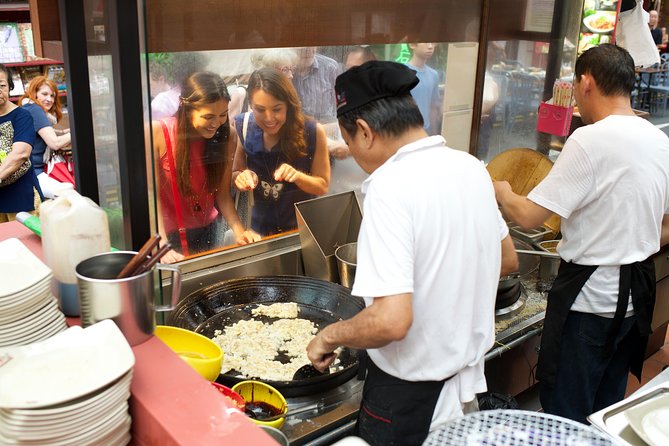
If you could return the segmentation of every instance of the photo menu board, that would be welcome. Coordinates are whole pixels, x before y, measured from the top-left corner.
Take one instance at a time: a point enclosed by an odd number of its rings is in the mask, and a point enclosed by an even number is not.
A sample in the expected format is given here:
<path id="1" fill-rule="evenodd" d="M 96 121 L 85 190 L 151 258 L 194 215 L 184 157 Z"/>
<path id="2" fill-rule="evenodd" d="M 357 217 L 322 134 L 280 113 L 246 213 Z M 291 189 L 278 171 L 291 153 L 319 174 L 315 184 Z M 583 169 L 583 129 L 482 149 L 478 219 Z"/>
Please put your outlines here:
<path id="1" fill-rule="evenodd" d="M 606 43 L 615 43 L 615 32 L 620 5 L 619 0 L 585 0 L 584 4 L 579 37 L 578 50 L 579 55 L 591 47 Z"/>

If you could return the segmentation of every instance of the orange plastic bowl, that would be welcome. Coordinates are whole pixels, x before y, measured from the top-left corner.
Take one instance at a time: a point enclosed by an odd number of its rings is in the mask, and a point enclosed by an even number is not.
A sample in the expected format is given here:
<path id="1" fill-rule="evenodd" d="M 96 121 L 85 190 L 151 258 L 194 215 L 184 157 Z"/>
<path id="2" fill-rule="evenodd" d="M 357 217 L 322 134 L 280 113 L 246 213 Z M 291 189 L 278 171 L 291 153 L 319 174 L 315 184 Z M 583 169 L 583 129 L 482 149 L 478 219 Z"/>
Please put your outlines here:
<path id="1" fill-rule="evenodd" d="M 232 402 L 233 406 L 238 408 L 240 411 L 244 412 L 246 404 L 244 398 L 236 392 L 229 388 L 216 382 L 211 382 L 212 386 L 214 386 L 218 391 Z"/>

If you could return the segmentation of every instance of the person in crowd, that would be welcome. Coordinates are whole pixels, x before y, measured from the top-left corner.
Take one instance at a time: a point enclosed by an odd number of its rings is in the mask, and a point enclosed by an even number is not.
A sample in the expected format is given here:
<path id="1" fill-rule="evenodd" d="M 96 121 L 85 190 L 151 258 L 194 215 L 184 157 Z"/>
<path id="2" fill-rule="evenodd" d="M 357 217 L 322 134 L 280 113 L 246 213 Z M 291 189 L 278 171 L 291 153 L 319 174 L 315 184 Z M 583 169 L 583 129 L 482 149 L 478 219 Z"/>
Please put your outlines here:
<path id="1" fill-rule="evenodd" d="M 666 52 L 667 48 L 667 43 L 668 37 L 665 28 L 660 28 L 658 25 L 659 18 L 659 14 L 657 10 L 650 10 L 649 13 L 649 20 L 648 24 L 650 29 L 653 40 L 657 47 L 660 52 Z"/>
<path id="2" fill-rule="evenodd" d="M 549 175 L 525 197 L 514 194 L 507 182 L 494 182 L 497 198 L 505 215 L 525 228 L 537 227 L 555 213 L 561 217 L 562 238 L 557 248 L 562 260 L 557 277 L 549 294 L 537 372 L 540 383 L 540 401 L 545 412 L 585 423 L 587 416 L 624 398 L 629 370 L 640 379 L 654 305 L 655 276 L 653 262 L 648 258 L 669 241 L 669 138 L 647 120 L 637 117 L 630 106 L 630 95 L 635 83 L 634 61 L 625 49 L 609 44 L 603 44 L 585 51 L 577 60 L 575 67 L 574 96 L 585 125 L 569 136 Z"/>
<path id="3" fill-rule="evenodd" d="M 251 112 L 235 117 L 235 126 L 239 139 L 233 165 L 233 178 L 235 186 L 241 191 L 252 190 L 254 202 L 251 219 L 251 229 L 264 236 L 295 229 L 297 225 L 294 207 L 294 203 L 325 194 L 328 190 L 330 179 L 330 167 L 324 127 L 303 114 L 297 94 L 289 79 L 281 72 L 273 68 L 263 68 L 253 72 L 249 79 L 248 93 Z"/>
<path id="4" fill-rule="evenodd" d="M 420 83 L 411 91 L 411 93 L 419 108 L 423 117 L 425 130 L 431 135 L 440 134 L 439 123 L 441 119 L 441 108 L 439 96 L 439 76 L 436 70 L 427 65 L 427 63 L 434 53 L 436 46 L 434 43 L 413 43 L 408 45 L 411 51 L 411 57 L 407 65 L 416 72 Z"/>
<path id="5" fill-rule="evenodd" d="M 157 170 L 159 200 L 158 211 L 159 232 L 164 239 L 168 240 L 174 249 L 166 254 L 162 260 L 169 263 L 181 260 L 186 256 L 217 248 L 221 229 L 220 213 L 233 232 L 236 243 L 243 244 L 259 241 L 260 237 L 242 226 L 233 204 L 231 193 L 231 174 L 232 162 L 237 141 L 236 134 L 231 132 L 227 114 L 230 98 L 226 85 L 219 75 L 209 72 L 198 72 L 189 76 L 181 87 L 180 104 L 175 117 L 165 118 L 152 123 Z"/>
<path id="6" fill-rule="evenodd" d="M 15 220 L 17 212 L 34 212 L 40 204 L 41 192 L 33 167 L 29 162 L 35 137 L 32 117 L 28 111 L 9 101 L 9 93 L 14 87 L 9 70 L 4 65 L 0 63 L 0 223 Z"/>
<path id="7" fill-rule="evenodd" d="M 328 150 L 332 157 L 342 159 L 348 157 L 348 149 L 341 138 L 336 118 L 334 84 L 337 76 L 341 71 L 339 64 L 333 59 L 324 55 L 317 53 L 318 47 L 305 47 L 297 49 L 299 60 L 292 81 L 300 99 L 304 113 L 313 117 L 324 126 L 328 138 L 327 143 Z"/>
<path id="8" fill-rule="evenodd" d="M 298 60 L 297 52 L 291 48 L 272 48 L 252 55 L 251 62 L 255 69 L 270 67 L 279 70 L 291 80 L 293 79 Z"/>
<path id="9" fill-rule="evenodd" d="M 72 188 L 72 183 L 62 183 L 49 176 L 46 171 L 46 165 L 52 152 L 71 146 L 71 135 L 69 129 L 55 129 L 54 126 L 62 119 L 62 110 L 56 84 L 45 76 L 38 76 L 31 80 L 25 93 L 19 100 L 21 107 L 29 111 L 32 116 L 34 124 L 35 138 L 31 154 L 31 161 L 43 193 L 46 198 L 54 198 L 59 191 Z"/>
<path id="10" fill-rule="evenodd" d="M 344 59 L 344 65 L 346 70 L 347 70 L 355 66 L 358 66 L 368 61 L 377 60 L 376 56 L 368 46 L 357 45 L 351 48 L 346 55 Z"/>
<path id="11" fill-rule="evenodd" d="M 160 93 L 170 90 L 172 87 L 169 82 L 166 65 L 166 62 L 159 60 L 150 60 L 149 65 L 149 85 L 151 100 L 152 100 Z"/>
<path id="12" fill-rule="evenodd" d="M 341 346 L 368 350 L 369 359 L 357 427 L 359 436 L 372 445 L 421 445 L 430 429 L 476 406 L 476 394 L 485 391 L 484 356 L 494 343 L 494 307 L 500 275 L 517 270 L 518 261 L 508 228 L 498 210 L 491 179 L 483 165 L 474 156 L 447 147 L 442 136 L 428 136 L 423 127 L 423 118 L 409 91 L 419 82 L 416 73 L 403 64 L 384 61 L 371 61 L 347 71 L 337 78 L 338 115 L 342 133 L 356 161 L 370 175 L 363 185 L 364 215 L 357 242 L 357 269 L 352 294 L 365 297 L 366 308 L 351 319 L 330 324 L 321 330 L 307 347 L 308 357 L 317 369 L 323 370 L 335 360 L 335 349 Z M 406 172 L 419 172 L 420 181 Z M 471 255 L 472 246 L 476 246 L 476 256 Z"/>
<path id="13" fill-rule="evenodd" d="M 168 117 L 174 116 L 178 109 L 180 104 L 180 97 L 181 87 L 183 83 L 192 73 L 204 71 L 207 61 L 205 56 L 197 52 L 185 52 L 181 53 L 175 53 L 170 59 L 168 65 L 169 80 L 172 82 L 172 87 L 157 94 L 151 102 L 151 107 L 152 119 L 156 120 Z"/>
<path id="14" fill-rule="evenodd" d="M 297 49 L 298 57 L 297 69 L 293 75 L 292 82 L 302 103 L 304 113 L 313 117 L 319 122 L 324 123 L 336 122 L 336 115 L 334 86 L 336 78 L 340 71 L 338 63 L 334 60 L 317 52 L 317 47 L 304 47 Z"/>

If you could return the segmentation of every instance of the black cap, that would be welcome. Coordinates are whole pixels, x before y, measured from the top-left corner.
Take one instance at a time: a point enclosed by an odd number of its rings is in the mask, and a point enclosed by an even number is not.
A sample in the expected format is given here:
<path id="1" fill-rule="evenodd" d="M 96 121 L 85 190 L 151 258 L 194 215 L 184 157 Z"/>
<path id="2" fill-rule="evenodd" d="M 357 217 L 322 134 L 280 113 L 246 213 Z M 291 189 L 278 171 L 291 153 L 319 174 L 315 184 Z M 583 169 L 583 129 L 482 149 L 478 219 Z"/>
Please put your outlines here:
<path id="1" fill-rule="evenodd" d="M 385 97 L 396 96 L 409 93 L 411 89 L 417 85 L 419 81 L 415 71 L 403 64 L 387 61 L 369 61 L 361 65 L 352 68 L 338 76 L 335 83 L 335 88 L 338 117 L 350 111 L 358 108 L 371 102 Z"/>

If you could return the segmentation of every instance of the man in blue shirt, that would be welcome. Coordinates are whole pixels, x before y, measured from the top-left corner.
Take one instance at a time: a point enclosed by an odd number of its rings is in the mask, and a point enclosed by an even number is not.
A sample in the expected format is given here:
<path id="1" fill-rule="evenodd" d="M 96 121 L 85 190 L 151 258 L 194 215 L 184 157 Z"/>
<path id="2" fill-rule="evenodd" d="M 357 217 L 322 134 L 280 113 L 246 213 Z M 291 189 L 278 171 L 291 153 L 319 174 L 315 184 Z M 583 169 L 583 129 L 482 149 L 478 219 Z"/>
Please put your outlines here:
<path id="1" fill-rule="evenodd" d="M 439 126 L 441 111 L 438 88 L 439 88 L 439 76 L 436 70 L 428 66 L 427 61 L 433 56 L 436 44 L 432 43 L 414 43 L 408 45 L 412 52 L 412 56 L 410 60 L 406 65 L 416 71 L 419 81 L 418 85 L 411 90 L 411 94 L 418 106 L 424 121 L 424 129 L 431 135 L 441 134 Z"/>

